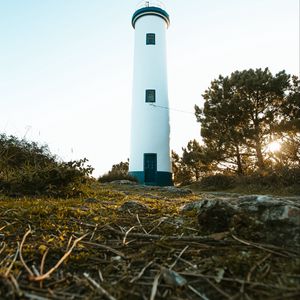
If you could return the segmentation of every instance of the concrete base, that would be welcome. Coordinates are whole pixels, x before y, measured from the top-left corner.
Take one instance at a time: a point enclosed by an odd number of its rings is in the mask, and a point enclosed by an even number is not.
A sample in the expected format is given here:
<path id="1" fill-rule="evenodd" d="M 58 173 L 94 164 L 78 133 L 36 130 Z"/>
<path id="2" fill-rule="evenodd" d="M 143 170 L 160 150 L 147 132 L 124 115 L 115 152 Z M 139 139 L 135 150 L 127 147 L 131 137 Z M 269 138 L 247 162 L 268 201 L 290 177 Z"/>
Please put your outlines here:
<path id="1" fill-rule="evenodd" d="M 162 172 L 158 171 L 156 172 L 155 181 L 153 182 L 145 182 L 145 175 L 143 171 L 132 171 L 134 172 L 129 172 L 129 176 L 130 175 L 136 178 L 140 184 L 142 184 L 154 186 L 173 186 L 172 175 L 172 173 L 168 172 Z"/>

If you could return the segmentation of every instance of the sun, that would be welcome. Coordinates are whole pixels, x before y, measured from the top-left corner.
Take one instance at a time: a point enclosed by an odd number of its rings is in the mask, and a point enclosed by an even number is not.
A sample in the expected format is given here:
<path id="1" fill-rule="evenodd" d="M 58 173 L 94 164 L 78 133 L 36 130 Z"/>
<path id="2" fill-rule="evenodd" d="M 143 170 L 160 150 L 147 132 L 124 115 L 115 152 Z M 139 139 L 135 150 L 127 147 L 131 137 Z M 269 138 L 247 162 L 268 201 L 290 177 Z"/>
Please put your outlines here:
<path id="1" fill-rule="evenodd" d="M 266 150 L 269 152 L 276 152 L 280 151 L 281 147 L 281 143 L 278 141 L 273 141 L 267 145 Z"/>

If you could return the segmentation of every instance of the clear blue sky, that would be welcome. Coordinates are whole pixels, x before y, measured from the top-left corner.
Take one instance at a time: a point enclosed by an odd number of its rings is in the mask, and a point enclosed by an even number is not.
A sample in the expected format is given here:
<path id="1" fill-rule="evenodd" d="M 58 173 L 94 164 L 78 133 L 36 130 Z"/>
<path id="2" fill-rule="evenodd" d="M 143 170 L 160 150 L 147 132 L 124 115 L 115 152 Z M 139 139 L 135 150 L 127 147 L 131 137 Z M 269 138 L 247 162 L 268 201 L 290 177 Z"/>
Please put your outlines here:
<path id="1" fill-rule="evenodd" d="M 52 152 L 66 160 L 87 157 L 95 168 L 95 176 L 109 170 L 112 164 L 126 160 L 129 154 L 130 117 L 134 32 L 131 26 L 131 17 L 139 1 L 125 0 L 0 0 L 0 131 L 48 144 Z M 219 74 L 227 75 L 236 70 L 269 67 L 273 74 L 284 69 L 289 73 L 299 75 L 299 0 L 164 0 L 171 19 L 171 25 L 168 31 L 168 60 L 170 107 L 192 113 L 195 104 L 202 105 L 202 93 Z M 178 152 L 193 138 L 200 139 L 199 126 L 192 114 L 171 111 L 171 147 Z"/>

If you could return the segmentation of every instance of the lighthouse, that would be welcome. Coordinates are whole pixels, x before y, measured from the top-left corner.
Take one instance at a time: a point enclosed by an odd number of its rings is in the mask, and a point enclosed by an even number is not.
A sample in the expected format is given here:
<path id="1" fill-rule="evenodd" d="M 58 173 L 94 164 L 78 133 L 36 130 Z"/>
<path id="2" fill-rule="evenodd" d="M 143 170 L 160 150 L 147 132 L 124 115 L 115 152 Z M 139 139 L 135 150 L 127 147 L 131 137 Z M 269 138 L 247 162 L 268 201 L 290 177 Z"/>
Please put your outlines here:
<path id="1" fill-rule="evenodd" d="M 129 167 L 129 174 L 136 178 L 139 183 L 147 185 L 167 186 L 172 185 L 172 176 L 170 152 L 170 131 L 167 74 L 166 31 L 170 24 L 169 16 L 162 4 L 158 1 L 144 1 L 142 5 L 135 11 L 132 17 L 132 25 L 135 31 L 133 84 L 131 120 L 131 145 Z"/>

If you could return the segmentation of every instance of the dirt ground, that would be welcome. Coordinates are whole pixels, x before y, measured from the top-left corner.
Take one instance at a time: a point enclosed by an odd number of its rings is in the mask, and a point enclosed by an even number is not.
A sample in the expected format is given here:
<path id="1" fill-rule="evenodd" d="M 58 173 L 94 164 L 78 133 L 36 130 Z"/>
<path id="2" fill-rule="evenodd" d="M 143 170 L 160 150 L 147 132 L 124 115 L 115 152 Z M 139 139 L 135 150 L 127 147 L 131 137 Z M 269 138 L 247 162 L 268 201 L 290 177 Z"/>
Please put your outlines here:
<path id="1" fill-rule="evenodd" d="M 235 227 L 228 231 L 209 234 L 200 231 L 196 212 L 182 213 L 180 209 L 184 204 L 201 199 L 201 193 L 192 193 L 160 188 L 125 185 L 104 185 L 96 187 L 91 198 L 65 199 L 31 198 L 14 198 L 0 197 L 0 299 L 29 299 L 33 300 L 54 299 L 60 300 L 95 299 L 243 299 L 300 299 L 300 260 L 298 247 L 281 247 L 261 241 L 253 241 L 245 230 L 241 234 Z"/>

